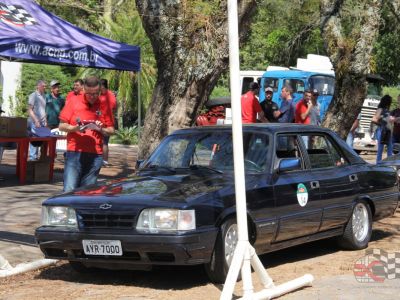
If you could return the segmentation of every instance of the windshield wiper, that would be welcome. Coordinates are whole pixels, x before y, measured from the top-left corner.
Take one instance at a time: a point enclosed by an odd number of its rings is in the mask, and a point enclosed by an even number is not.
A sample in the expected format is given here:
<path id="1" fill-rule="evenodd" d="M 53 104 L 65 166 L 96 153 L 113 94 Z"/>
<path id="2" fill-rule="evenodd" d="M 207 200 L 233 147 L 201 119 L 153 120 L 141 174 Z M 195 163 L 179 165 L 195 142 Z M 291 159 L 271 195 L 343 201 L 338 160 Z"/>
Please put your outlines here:
<path id="1" fill-rule="evenodd" d="M 172 167 L 164 166 L 154 165 L 151 165 L 147 166 L 140 170 L 142 170 L 143 171 L 151 169 L 158 170 L 164 170 L 174 173 L 176 173 L 176 169 Z"/>
<path id="2" fill-rule="evenodd" d="M 189 169 L 192 170 L 207 170 L 215 172 L 221 174 L 223 174 L 223 171 L 207 166 L 195 164 L 191 164 L 193 165 L 189 165 Z"/>

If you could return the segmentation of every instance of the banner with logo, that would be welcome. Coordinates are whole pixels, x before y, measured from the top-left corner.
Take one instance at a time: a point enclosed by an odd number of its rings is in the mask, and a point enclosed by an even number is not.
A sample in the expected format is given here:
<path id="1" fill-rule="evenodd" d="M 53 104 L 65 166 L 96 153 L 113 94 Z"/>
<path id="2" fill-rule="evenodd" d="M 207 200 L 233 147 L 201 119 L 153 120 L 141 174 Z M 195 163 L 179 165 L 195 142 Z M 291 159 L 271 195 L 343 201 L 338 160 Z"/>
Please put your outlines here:
<path id="1" fill-rule="evenodd" d="M 0 0 L 0 58 L 13 61 L 26 61 L 51 64 L 64 64 L 100 68 L 134 71 L 140 71 L 140 51 L 139 47 L 116 42 L 83 30 L 53 15 L 31 0 Z"/>

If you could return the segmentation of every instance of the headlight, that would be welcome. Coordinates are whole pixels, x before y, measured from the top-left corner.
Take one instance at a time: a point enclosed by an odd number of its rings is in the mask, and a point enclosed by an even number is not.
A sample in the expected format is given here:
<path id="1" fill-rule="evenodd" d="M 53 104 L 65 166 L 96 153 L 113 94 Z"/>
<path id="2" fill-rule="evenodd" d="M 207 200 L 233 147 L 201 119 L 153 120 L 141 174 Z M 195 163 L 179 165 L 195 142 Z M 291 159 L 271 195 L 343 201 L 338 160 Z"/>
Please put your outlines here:
<path id="1" fill-rule="evenodd" d="M 155 233 L 163 232 L 164 231 L 168 232 L 175 231 L 184 231 L 193 230 L 196 228 L 195 221 L 195 210 L 187 210 L 165 209 L 160 209 L 146 209 L 142 211 L 139 217 L 136 229 L 140 231 L 150 232 Z"/>
<path id="2" fill-rule="evenodd" d="M 68 226 L 77 227 L 77 221 L 76 214 L 74 209 L 68 207 L 58 206 L 43 206 L 42 211 L 42 225 L 47 226 Z"/>

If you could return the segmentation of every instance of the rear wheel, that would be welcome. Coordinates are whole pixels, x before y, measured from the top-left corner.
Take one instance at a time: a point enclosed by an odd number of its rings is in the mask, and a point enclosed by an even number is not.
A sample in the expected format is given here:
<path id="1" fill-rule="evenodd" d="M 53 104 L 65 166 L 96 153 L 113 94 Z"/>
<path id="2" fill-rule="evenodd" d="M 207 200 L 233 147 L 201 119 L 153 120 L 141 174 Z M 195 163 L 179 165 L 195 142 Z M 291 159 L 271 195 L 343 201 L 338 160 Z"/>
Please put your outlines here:
<path id="1" fill-rule="evenodd" d="M 343 236 L 338 240 L 341 246 L 347 249 L 356 250 L 363 249 L 367 247 L 371 237 L 372 231 L 372 217 L 371 210 L 368 204 L 364 201 L 359 201 L 355 205 L 350 219 L 346 226 Z"/>
<path id="2" fill-rule="evenodd" d="M 205 265 L 205 269 L 208 276 L 211 281 L 215 283 L 222 283 L 225 281 L 234 253 L 237 244 L 238 238 L 238 230 L 237 225 L 235 219 L 227 219 L 221 226 L 215 245 L 214 250 L 212 254 L 211 261 Z"/>

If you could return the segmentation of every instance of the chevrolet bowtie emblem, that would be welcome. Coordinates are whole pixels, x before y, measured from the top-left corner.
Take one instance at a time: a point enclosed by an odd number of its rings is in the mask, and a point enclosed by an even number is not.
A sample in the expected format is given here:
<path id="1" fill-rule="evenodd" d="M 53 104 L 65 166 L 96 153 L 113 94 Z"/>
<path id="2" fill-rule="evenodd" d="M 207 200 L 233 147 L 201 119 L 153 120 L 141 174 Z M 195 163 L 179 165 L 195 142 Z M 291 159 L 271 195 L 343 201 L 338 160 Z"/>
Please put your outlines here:
<path id="1" fill-rule="evenodd" d="M 98 207 L 101 209 L 108 209 L 112 207 L 112 205 L 110 204 L 103 204 Z"/>

